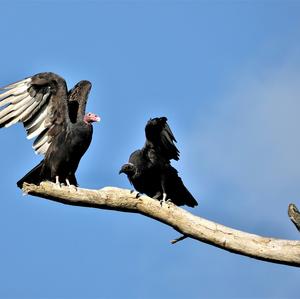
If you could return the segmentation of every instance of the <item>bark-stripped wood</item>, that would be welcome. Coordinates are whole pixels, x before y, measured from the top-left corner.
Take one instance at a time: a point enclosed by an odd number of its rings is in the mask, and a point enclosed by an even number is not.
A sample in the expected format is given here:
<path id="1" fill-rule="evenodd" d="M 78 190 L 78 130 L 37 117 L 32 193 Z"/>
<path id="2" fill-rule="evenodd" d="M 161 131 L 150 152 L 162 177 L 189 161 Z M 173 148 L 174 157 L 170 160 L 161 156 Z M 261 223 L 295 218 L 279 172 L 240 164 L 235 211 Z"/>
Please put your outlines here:
<path id="1" fill-rule="evenodd" d="M 23 190 L 26 193 L 70 205 L 137 213 L 141 214 L 159 221 L 170 226 L 183 235 L 199 241 L 207 243 L 225 250 L 238 254 L 265 261 L 299 267 L 300 265 L 300 241 L 292 240 L 286 240 L 264 237 L 244 232 L 221 225 L 194 215 L 183 209 L 178 207 L 171 203 L 161 205 L 159 201 L 143 196 L 136 198 L 136 194 L 132 193 L 128 190 L 114 187 L 106 187 L 99 190 L 92 190 L 79 188 L 65 187 L 61 187 L 49 182 L 44 182 L 39 186 L 24 183 Z"/>

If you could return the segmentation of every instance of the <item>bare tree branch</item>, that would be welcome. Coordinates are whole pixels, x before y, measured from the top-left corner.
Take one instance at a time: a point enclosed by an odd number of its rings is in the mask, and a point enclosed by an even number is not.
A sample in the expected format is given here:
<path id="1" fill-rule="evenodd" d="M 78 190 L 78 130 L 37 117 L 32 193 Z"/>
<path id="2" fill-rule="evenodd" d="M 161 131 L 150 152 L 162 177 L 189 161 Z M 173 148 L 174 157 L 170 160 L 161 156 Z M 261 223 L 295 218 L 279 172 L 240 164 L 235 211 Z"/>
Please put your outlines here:
<path id="1" fill-rule="evenodd" d="M 185 235 L 183 235 L 171 241 L 171 244 L 176 244 L 178 242 L 183 240 L 187 238 L 187 236 Z"/>
<path id="2" fill-rule="evenodd" d="M 150 198 L 144 195 L 138 198 L 128 190 L 112 187 L 108 187 L 98 190 L 92 190 L 79 188 L 61 187 L 49 182 L 44 182 L 39 186 L 24 183 L 23 188 L 23 192 L 33 195 L 56 201 L 62 203 L 71 205 L 128 212 L 138 213 L 157 220 L 170 226 L 183 235 L 212 245 L 228 251 L 264 261 L 300 267 L 300 241 L 292 240 L 284 240 L 259 236 L 230 228 L 196 216 L 183 209 L 178 207 L 171 203 L 160 205 L 159 201 Z"/>

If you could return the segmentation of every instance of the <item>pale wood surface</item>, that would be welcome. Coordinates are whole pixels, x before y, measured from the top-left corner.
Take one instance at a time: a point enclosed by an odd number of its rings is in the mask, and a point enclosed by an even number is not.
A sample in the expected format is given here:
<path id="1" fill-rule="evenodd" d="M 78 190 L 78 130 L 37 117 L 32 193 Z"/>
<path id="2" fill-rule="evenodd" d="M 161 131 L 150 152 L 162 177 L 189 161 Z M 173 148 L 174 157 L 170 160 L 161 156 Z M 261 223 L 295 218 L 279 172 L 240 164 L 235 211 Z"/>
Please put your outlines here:
<path id="1" fill-rule="evenodd" d="M 231 252 L 247 256 L 253 258 L 270 262 L 300 267 L 300 241 L 292 240 L 286 240 L 264 237 L 230 228 L 194 215 L 187 211 L 170 203 L 165 203 L 161 206 L 160 202 L 143 195 L 136 199 L 136 192 L 132 193 L 128 190 L 114 187 L 106 187 L 99 190 L 94 190 L 71 187 L 61 187 L 49 182 L 43 182 L 40 186 L 24 183 L 23 188 L 24 192 L 32 195 L 41 197 L 65 204 L 102 209 L 106 209 L 127 212 L 138 213 L 157 220 L 170 226 L 183 235 L 212 245 Z"/>

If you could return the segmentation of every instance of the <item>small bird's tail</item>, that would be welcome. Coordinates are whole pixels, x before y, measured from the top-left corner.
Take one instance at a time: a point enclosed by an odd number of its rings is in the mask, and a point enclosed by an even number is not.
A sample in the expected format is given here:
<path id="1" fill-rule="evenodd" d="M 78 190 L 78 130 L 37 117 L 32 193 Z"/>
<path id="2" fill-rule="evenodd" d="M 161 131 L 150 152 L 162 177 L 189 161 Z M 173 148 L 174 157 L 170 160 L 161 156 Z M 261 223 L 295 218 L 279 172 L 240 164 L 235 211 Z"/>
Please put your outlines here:
<path id="1" fill-rule="evenodd" d="M 22 188 L 24 182 L 35 184 L 37 185 L 38 184 L 41 182 L 41 171 L 43 164 L 44 160 L 43 159 L 40 163 L 31 170 L 22 178 L 17 182 L 17 186 L 20 188 Z"/>
<path id="2" fill-rule="evenodd" d="M 168 197 L 174 204 L 179 206 L 186 205 L 190 207 L 194 207 L 198 205 L 197 201 L 185 186 L 182 180 L 178 175 L 178 173 L 176 169 L 171 166 L 168 168 L 167 177 L 167 193 Z"/>
<path id="3" fill-rule="evenodd" d="M 184 185 L 181 179 L 181 178 L 178 179 L 182 182 L 181 188 L 180 197 L 184 199 L 184 202 L 181 204 L 185 205 L 184 204 L 190 207 L 194 207 L 198 205 L 198 203 L 191 193 L 189 191 Z"/>

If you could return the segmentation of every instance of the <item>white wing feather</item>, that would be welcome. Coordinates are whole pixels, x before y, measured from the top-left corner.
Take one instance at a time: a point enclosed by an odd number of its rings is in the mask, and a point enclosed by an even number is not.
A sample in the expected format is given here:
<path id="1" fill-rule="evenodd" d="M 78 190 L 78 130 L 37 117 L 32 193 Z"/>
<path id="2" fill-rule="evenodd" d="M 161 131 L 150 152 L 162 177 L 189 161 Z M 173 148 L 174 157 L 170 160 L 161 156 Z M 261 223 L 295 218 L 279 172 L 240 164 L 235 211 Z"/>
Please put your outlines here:
<path id="1" fill-rule="evenodd" d="M 34 143 L 33 147 L 36 153 L 41 154 L 45 154 L 50 145 L 50 138 L 47 134 L 43 134 L 45 130 L 49 129 L 50 124 L 46 121 L 49 111 L 49 105 L 43 105 L 50 97 L 50 87 L 43 96 L 39 98 L 30 94 L 29 89 L 31 86 L 31 78 L 28 78 L 21 81 L 11 84 L 0 89 L 0 109 L 3 107 L 0 111 L 0 127 L 3 126 L 8 127 L 18 122 L 25 122 L 24 125 L 27 131 L 27 138 L 30 139 L 35 137 L 41 134 L 41 139 L 37 138 L 36 143 Z M 39 108 L 41 110 L 34 111 Z"/>

